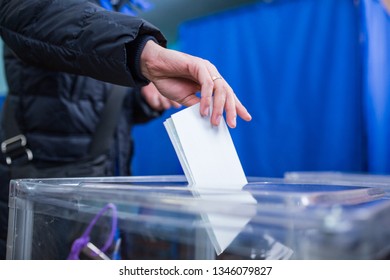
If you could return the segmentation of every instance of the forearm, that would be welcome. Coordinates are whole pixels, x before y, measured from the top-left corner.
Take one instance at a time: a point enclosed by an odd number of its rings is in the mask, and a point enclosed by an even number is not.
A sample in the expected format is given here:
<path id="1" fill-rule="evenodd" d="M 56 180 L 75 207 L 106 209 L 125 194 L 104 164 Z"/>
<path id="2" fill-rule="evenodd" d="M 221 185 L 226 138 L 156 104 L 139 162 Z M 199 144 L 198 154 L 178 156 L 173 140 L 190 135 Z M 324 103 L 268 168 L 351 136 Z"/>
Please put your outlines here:
<path id="1" fill-rule="evenodd" d="M 50 70 L 66 72 L 90 76 L 97 79 L 127 86 L 133 86 L 139 83 L 133 68 L 128 65 L 128 58 L 134 54 L 128 52 L 126 46 L 132 45 L 133 41 L 141 35 L 149 35 L 154 37 L 160 44 L 165 45 L 165 40 L 161 33 L 155 27 L 141 19 L 107 11 L 89 2 L 80 0 L 54 1 L 31 0 L 27 1 L 21 0 L 14 0 L 8 1 L 2 0 L 0 6 L 0 34 L 5 42 L 21 59 L 27 63 Z"/>

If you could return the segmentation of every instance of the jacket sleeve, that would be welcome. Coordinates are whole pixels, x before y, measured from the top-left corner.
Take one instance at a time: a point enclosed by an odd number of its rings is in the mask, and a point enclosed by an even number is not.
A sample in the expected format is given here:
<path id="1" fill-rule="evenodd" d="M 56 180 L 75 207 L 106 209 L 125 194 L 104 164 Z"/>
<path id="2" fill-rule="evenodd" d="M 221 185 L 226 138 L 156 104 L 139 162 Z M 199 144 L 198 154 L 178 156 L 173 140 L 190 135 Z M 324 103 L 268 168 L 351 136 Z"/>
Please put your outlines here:
<path id="1" fill-rule="evenodd" d="M 129 51 L 137 48 L 137 43 L 143 37 L 151 36 L 162 46 L 166 47 L 166 40 L 159 30 L 151 24 L 138 17 L 130 16 L 115 12 L 108 11 L 94 4 L 84 0 L 0 0 L 0 34 L 5 43 L 13 50 L 20 59 L 27 63 L 53 71 L 59 71 L 88 76 L 107 82 L 128 86 L 143 85 L 145 81 L 136 74 L 133 65 L 128 65 L 127 61 L 137 61 L 135 51 Z"/>

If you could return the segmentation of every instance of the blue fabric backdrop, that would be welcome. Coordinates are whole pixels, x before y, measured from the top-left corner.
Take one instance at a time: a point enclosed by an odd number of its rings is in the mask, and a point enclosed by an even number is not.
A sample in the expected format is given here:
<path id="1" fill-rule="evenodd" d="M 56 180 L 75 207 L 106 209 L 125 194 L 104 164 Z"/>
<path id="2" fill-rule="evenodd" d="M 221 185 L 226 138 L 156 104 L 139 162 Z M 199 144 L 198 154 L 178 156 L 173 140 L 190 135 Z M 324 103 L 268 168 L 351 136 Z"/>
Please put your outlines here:
<path id="1" fill-rule="evenodd" d="M 237 128 L 231 131 L 232 136 L 246 174 L 250 176 L 282 176 L 285 171 L 315 170 L 361 171 L 366 169 L 366 147 L 362 97 L 362 73 L 361 46 L 359 42 L 359 8 L 351 0 L 330 0 L 324 1 L 302 0 L 280 0 L 268 4 L 259 3 L 192 21 L 181 25 L 179 41 L 181 50 L 209 59 L 216 65 L 254 117 L 250 123 L 239 122 Z M 170 144 L 166 147 L 167 138 L 164 134 L 162 125 L 157 121 L 150 132 L 142 131 L 142 140 L 137 140 L 138 149 L 142 145 L 145 150 L 152 151 L 153 155 L 142 164 L 136 159 L 136 172 L 152 174 L 179 174 L 181 170 Z"/>
<path id="2" fill-rule="evenodd" d="M 367 121 L 368 149 L 368 171 L 372 173 L 390 173 L 390 16 L 378 0 L 363 0 L 363 11 L 362 24 L 364 35 L 364 79 L 365 83 L 364 90 L 364 96 Z"/>

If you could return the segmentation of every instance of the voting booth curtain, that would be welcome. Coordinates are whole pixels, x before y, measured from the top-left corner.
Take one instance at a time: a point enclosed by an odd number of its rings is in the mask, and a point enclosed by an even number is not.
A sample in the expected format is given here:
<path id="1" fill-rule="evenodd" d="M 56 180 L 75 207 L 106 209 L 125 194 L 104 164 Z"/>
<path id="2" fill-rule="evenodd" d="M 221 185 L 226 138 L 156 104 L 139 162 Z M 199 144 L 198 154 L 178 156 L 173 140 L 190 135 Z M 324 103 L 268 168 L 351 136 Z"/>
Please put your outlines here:
<path id="1" fill-rule="evenodd" d="M 390 173 L 390 13 L 386 11 L 380 0 L 364 0 L 362 7 L 363 8 L 362 27 L 365 40 L 364 45 L 364 101 L 367 120 L 366 126 L 367 132 L 368 162 L 368 171 L 374 173 L 386 174 Z"/>
<path id="2" fill-rule="evenodd" d="M 245 172 L 249 176 L 282 176 L 285 171 L 330 171 L 390 173 L 390 75 L 390 25 L 389 16 L 379 1 L 371 0 L 360 1 L 344 0 L 317 1 L 313 0 L 276 0 L 268 3 L 260 2 L 184 23 L 180 28 L 179 41 L 180 50 L 208 59 L 215 64 L 254 118 L 249 124 L 239 120 L 237 128 L 230 131 Z M 136 151 L 134 165 L 134 174 L 177 174 L 182 172 L 177 158 L 160 119 L 136 130 Z M 166 112 L 167 116 L 175 111 Z"/>
<path id="3" fill-rule="evenodd" d="M 183 25 L 180 34 L 183 51 L 204 57 L 216 64 L 224 78 L 229 81 L 236 93 L 252 115 L 253 121 L 247 124 L 240 122 L 237 129 L 231 132 L 246 175 L 271 176 L 283 176 L 284 171 L 313 170 L 326 170 L 359 171 L 365 168 L 365 145 L 362 109 L 361 62 L 358 19 L 359 11 L 352 1 L 339 1 L 286 0 L 261 3 L 245 8 Z"/>

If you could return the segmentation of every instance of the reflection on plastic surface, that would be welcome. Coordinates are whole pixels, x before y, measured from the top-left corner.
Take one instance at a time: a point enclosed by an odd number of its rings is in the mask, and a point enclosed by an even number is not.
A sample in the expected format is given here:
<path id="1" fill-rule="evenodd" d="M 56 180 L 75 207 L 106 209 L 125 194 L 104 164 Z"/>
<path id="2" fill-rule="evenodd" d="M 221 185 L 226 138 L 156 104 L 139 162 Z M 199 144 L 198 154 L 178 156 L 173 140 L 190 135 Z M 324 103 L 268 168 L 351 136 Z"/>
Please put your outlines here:
<path id="1" fill-rule="evenodd" d="M 207 232 L 217 254 L 220 255 L 230 244 L 234 239 L 242 230 L 245 226 L 256 214 L 256 201 L 250 193 L 245 191 L 231 191 L 226 193 L 222 192 L 209 192 L 210 188 L 203 188 L 205 187 L 193 190 L 193 195 L 202 200 L 211 201 L 222 205 L 226 209 L 231 209 L 235 211 L 237 207 L 246 207 L 245 212 L 238 216 L 221 214 L 212 212 L 201 214 L 201 216 L 205 223 L 211 225 L 207 228 Z M 231 230 L 224 230 L 224 225 L 230 225 Z"/>

